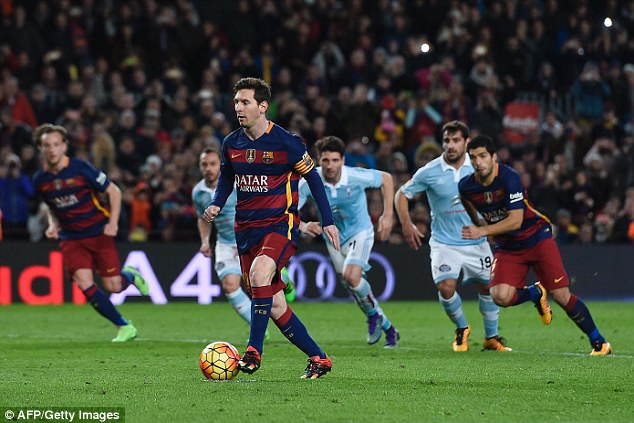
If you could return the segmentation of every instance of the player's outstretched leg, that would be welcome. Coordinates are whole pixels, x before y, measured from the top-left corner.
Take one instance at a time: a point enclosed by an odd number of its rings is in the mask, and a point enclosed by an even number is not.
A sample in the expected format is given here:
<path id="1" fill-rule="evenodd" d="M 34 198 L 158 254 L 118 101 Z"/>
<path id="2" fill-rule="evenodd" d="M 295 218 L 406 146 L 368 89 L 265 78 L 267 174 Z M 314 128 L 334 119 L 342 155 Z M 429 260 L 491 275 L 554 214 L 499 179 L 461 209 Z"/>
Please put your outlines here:
<path id="1" fill-rule="evenodd" d="M 512 350 L 510 347 L 506 346 L 503 338 L 499 336 L 498 331 L 499 308 L 493 301 L 490 295 L 479 294 L 479 310 L 483 317 L 485 330 L 485 339 L 483 343 L 483 350 L 489 350 L 507 352 Z"/>
<path id="2" fill-rule="evenodd" d="M 370 285 L 366 278 L 362 276 L 360 283 L 355 287 L 347 286 L 361 310 L 366 314 L 368 326 L 367 343 L 371 345 L 376 343 L 380 340 L 382 333 L 390 328 L 392 324 L 381 308 L 378 301 L 374 296 Z"/>
<path id="3" fill-rule="evenodd" d="M 326 354 L 313 339 L 308 332 L 305 326 L 296 314 L 292 310 L 288 305 L 285 311 L 279 318 L 273 320 L 286 338 L 309 357 L 309 364 L 301 378 L 315 379 L 322 376 L 331 370 L 332 364 L 330 360 Z"/>
<path id="4" fill-rule="evenodd" d="M 606 341 L 599 331 L 594 322 L 591 313 L 583 301 L 578 297 L 571 293 L 568 301 L 563 307 L 567 314 L 583 332 L 587 335 L 592 347 L 590 355 L 595 356 L 608 355 L 612 353 L 612 349 L 610 343 Z"/>
<path id="5" fill-rule="evenodd" d="M 83 290 L 83 292 L 88 301 L 96 311 L 111 322 L 118 327 L 118 335 L 111 341 L 116 342 L 124 342 L 133 339 L 137 334 L 136 328 L 121 315 L 105 293 L 94 284 Z"/>
<path id="6" fill-rule="evenodd" d="M 121 274 L 129 283 L 133 283 L 137 288 L 141 294 L 145 296 L 149 295 L 149 285 L 145 279 L 141 275 L 138 270 L 131 266 L 125 266 L 122 270 Z"/>
<path id="7" fill-rule="evenodd" d="M 294 284 L 289 275 L 286 267 L 284 267 L 280 273 L 282 281 L 287 285 L 284 289 L 284 294 L 287 304 L 294 302 L 296 297 L 296 292 Z"/>
<path id="8" fill-rule="evenodd" d="M 460 295 L 454 291 L 454 295 L 448 299 L 443 298 L 441 292 L 438 290 L 438 295 L 439 301 L 447 315 L 456 327 L 455 333 L 456 333 L 452 346 L 453 352 L 464 352 L 468 351 L 468 339 L 470 332 L 470 327 L 468 323 L 462 307 L 462 301 Z"/>

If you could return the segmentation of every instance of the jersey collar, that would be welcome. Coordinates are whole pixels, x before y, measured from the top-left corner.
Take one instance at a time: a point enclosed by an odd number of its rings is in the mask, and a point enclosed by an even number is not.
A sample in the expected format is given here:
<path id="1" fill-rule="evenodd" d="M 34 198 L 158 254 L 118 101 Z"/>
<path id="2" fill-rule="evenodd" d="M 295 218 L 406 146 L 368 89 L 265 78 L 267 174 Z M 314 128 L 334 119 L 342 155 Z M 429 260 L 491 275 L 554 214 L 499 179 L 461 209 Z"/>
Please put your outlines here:
<path id="1" fill-rule="evenodd" d="M 462 166 L 460 168 L 456 169 L 447 163 L 444 158 L 444 154 L 439 155 L 441 165 L 441 169 L 444 171 L 451 170 L 457 172 L 458 172 L 463 168 L 465 167 L 472 168 L 472 167 L 468 153 L 465 154 L 465 159 Z"/>

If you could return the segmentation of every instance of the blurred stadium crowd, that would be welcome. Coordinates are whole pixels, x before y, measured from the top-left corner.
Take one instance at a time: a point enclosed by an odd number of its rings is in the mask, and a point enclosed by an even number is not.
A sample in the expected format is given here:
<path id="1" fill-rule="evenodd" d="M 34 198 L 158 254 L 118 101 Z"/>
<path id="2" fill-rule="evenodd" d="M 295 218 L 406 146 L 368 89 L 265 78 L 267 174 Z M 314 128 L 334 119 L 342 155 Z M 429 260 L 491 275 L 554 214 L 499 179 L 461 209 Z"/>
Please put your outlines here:
<path id="1" fill-rule="evenodd" d="M 121 187 L 125 197 L 119 238 L 133 240 L 197 241 L 196 218 L 189 194 L 200 177 L 197 165 L 198 153 L 208 144 L 219 142 L 235 128 L 231 88 L 239 77 L 258 76 L 273 84 L 273 97 L 269 119 L 301 135 L 310 148 L 322 135 L 336 135 L 347 141 L 346 163 L 389 171 L 394 175 L 397 187 L 409 179 L 416 169 L 441 153 L 441 124 L 454 119 L 466 121 L 474 133 L 486 133 L 498 140 L 500 161 L 510 164 L 521 174 L 535 205 L 557 225 L 560 243 L 634 243 L 634 16 L 634 0 L 348 0 L 179 0 L 169 1 L 147 0 L 7 0 L 0 3 L 0 205 L 4 238 L 41 241 L 45 223 L 30 180 L 40 161 L 30 133 L 39 123 L 63 124 L 69 131 L 73 156 L 91 161 Z M 511 143 L 505 130 L 505 106 L 514 102 L 539 104 L 538 129 Z M 423 232 L 428 234 L 429 214 L 424 197 L 412 204 L 412 215 Z M 380 192 L 370 194 L 369 207 L 373 218 L 381 214 Z M 398 227 L 389 242 L 402 243 Z"/>

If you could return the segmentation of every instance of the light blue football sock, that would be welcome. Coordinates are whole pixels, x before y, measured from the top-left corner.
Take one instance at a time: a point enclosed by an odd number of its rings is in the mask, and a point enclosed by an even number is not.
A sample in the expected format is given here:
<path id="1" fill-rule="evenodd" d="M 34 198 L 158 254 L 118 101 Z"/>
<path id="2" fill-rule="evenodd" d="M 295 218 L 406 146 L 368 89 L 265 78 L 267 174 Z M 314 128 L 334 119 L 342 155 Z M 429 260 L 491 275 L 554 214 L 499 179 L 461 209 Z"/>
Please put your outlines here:
<path id="1" fill-rule="evenodd" d="M 444 299 L 438 291 L 439 300 L 449 318 L 454 322 L 457 328 L 466 328 L 468 325 L 467 320 L 462 308 L 462 302 L 461 298 L 457 292 L 455 292 L 453 297 L 448 300 Z"/>
<path id="2" fill-rule="evenodd" d="M 485 295 L 479 294 L 479 310 L 483 317 L 485 332 L 485 338 L 489 338 L 494 337 L 498 335 L 498 330 L 499 308 L 493 301 L 491 295 Z"/>
<path id="3" fill-rule="evenodd" d="M 372 316 L 378 313 L 383 316 L 382 323 L 382 329 L 385 330 L 389 329 L 392 324 L 381 308 L 378 301 L 374 296 L 372 292 L 371 287 L 366 278 L 362 278 L 358 286 L 354 288 L 350 286 L 349 288 L 361 310 L 368 316 Z"/>
<path id="4" fill-rule="evenodd" d="M 242 288 L 238 288 L 237 290 L 231 293 L 226 293 L 226 297 L 229 302 L 233 307 L 238 314 L 249 324 L 251 323 L 251 300 L 247 295 Z"/>

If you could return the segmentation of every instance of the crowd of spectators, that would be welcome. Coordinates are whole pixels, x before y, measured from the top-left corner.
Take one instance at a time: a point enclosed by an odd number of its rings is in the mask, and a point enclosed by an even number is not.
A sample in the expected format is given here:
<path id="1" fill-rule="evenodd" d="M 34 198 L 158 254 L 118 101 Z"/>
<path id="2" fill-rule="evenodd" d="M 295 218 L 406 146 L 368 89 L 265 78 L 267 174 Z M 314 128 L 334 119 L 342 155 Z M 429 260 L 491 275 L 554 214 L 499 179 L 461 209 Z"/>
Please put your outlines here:
<path id="1" fill-rule="evenodd" d="M 490 134 L 498 143 L 500 161 L 512 165 L 520 174 L 536 206 L 555 223 L 560 243 L 634 243 L 634 33 L 634 0 L 450 0 L 174 0 L 57 0 L 2 1 L 0 31 L 0 207 L 5 238 L 41 240 L 44 226 L 42 205 L 34 198 L 30 178 L 39 167 L 38 151 L 30 137 L 34 127 L 47 122 L 64 125 L 68 129 L 72 156 L 90 160 L 122 188 L 124 204 L 119 237 L 131 240 L 197 240 L 196 217 L 189 194 L 200 177 L 197 165 L 199 152 L 207 145 L 217 143 L 238 126 L 233 114 L 232 85 L 242 76 L 255 76 L 269 81 L 274 89 L 268 118 L 301 136 L 309 148 L 323 135 L 337 135 L 347 142 L 346 164 L 388 170 L 400 187 L 418 168 L 441 153 L 439 128 L 450 119 L 463 120 L 476 133 Z M 541 129 L 520 144 L 507 142 L 504 130 L 505 105 L 526 99 L 539 103 Z M 424 197 L 412 203 L 412 216 L 423 233 L 428 233 L 429 214 Z M 381 214 L 381 196 L 371 193 L 368 206 L 374 218 Z M 398 227 L 389 242 L 402 243 Z"/>

